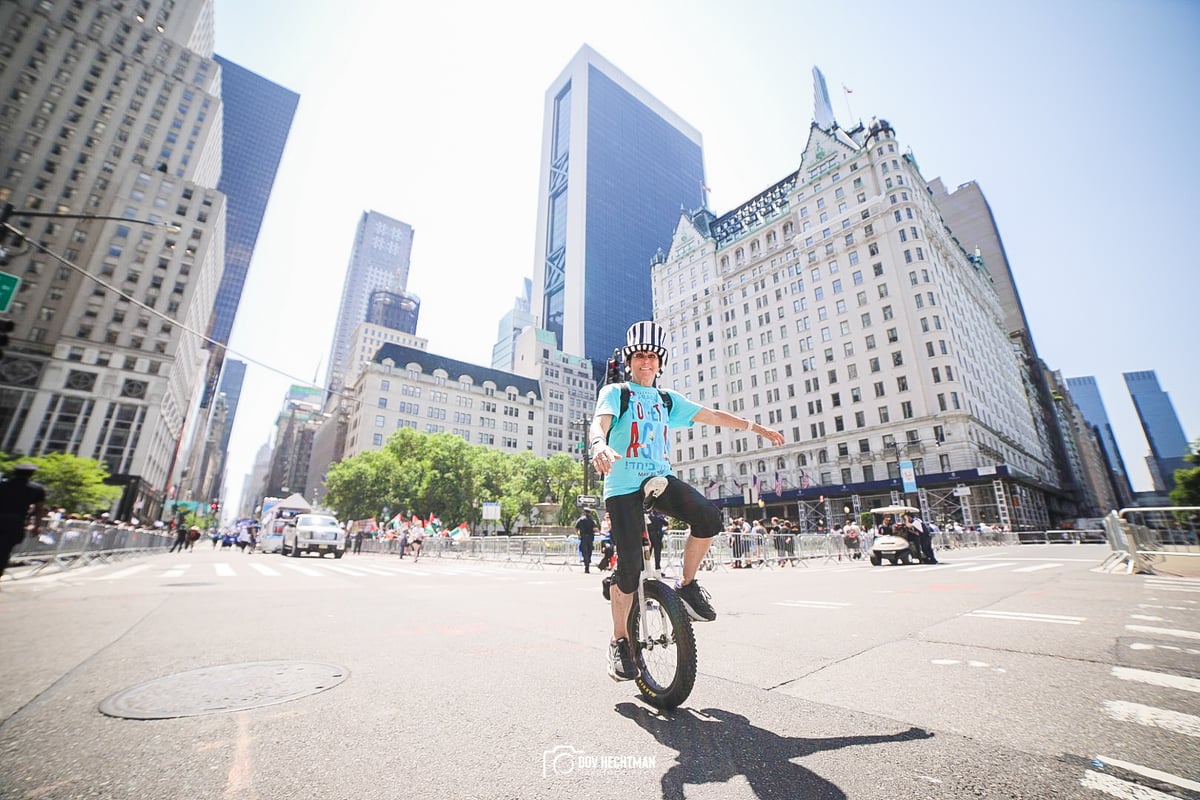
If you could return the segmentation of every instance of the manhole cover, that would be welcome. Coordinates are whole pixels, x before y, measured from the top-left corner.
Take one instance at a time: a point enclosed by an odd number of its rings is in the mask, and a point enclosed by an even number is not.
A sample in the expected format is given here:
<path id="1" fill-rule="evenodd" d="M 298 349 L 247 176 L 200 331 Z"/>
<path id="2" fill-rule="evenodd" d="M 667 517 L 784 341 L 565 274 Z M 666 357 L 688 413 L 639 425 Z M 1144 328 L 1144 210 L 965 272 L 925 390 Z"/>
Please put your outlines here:
<path id="1" fill-rule="evenodd" d="M 101 702 L 99 710 L 106 715 L 129 719 L 166 719 L 236 711 L 282 703 L 329 689 L 345 680 L 349 673 L 341 667 L 323 663 L 288 661 L 267 661 L 214 666 L 166 676 L 122 690 Z"/>

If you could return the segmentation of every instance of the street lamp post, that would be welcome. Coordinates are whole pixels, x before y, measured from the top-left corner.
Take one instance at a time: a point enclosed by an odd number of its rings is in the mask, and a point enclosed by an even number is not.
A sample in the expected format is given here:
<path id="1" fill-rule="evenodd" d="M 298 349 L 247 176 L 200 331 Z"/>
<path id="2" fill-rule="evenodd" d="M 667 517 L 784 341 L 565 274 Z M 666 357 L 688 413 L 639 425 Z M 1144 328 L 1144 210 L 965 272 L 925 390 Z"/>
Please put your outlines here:
<path id="1" fill-rule="evenodd" d="M 583 470 L 583 495 L 590 495 L 589 488 L 590 465 L 588 457 L 587 438 L 591 420 L 590 417 L 585 416 L 572 421 L 572 425 L 576 425 L 580 426 L 582 433 L 581 438 L 577 446 L 580 450 L 581 462 Z"/>

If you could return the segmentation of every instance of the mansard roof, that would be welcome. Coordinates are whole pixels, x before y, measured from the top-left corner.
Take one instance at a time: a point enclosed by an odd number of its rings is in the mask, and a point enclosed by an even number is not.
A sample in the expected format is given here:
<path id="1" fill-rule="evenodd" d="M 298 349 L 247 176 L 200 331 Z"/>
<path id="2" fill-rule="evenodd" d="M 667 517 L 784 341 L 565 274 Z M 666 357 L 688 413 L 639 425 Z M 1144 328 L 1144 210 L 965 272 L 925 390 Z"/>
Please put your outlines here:
<path id="1" fill-rule="evenodd" d="M 739 237 L 756 225 L 787 209 L 789 197 L 797 182 L 797 173 L 791 173 L 783 179 L 733 210 L 711 222 L 709 226 L 718 248 Z"/>
<path id="2" fill-rule="evenodd" d="M 541 399 L 541 389 L 540 382 L 534 379 L 495 369 L 456 360 L 440 355 L 392 343 L 384 343 L 371 361 L 382 364 L 385 359 L 391 359 L 397 367 L 404 368 L 411 364 L 417 364 L 423 373 L 432 374 L 437 370 L 443 370 L 449 379 L 457 381 L 466 375 L 475 385 L 481 385 L 486 382 L 492 383 L 499 389 L 515 388 L 520 396 L 531 394 L 536 398 Z"/>

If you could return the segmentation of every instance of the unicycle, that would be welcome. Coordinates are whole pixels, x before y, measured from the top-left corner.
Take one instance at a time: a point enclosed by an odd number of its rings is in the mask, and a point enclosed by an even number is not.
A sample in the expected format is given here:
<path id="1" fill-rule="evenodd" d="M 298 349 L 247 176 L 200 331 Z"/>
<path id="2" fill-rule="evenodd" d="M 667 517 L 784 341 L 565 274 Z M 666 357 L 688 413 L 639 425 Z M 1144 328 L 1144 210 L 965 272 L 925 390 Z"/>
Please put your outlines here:
<path id="1" fill-rule="evenodd" d="M 632 603 L 628 625 L 630 640 L 640 674 L 635 682 L 647 703 L 661 709 L 674 709 L 687 699 L 694 685 L 697 669 L 696 644 L 691 620 L 673 587 L 663 579 L 660 571 L 655 569 L 648 535 L 643 531 L 643 567 L 640 578 L 640 587 Z M 652 478 L 644 485 L 645 507 L 648 511 L 666 486 L 666 478 Z"/>

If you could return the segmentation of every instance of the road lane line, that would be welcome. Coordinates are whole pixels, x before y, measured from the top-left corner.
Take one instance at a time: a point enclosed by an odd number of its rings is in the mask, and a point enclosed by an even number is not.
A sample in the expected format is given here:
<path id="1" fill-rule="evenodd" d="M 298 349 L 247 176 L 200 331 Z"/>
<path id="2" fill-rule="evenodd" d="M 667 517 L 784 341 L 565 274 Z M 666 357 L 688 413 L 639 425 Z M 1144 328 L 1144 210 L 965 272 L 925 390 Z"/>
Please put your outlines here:
<path id="1" fill-rule="evenodd" d="M 1200 641 L 1200 632 L 1139 625 L 1126 625 L 1124 629 L 1139 633 L 1156 634 Z"/>
<path id="2" fill-rule="evenodd" d="M 1020 568 L 1013 570 L 1014 573 L 1028 573 L 1051 568 L 1062 567 L 1063 563 L 1045 563 L 1047 564 L 1034 565 Z"/>
<path id="3" fill-rule="evenodd" d="M 1019 621 L 1042 622 L 1056 624 L 1079 625 L 1087 618 L 1056 615 L 1048 615 L 1028 613 L 985 610 L 977 610 L 965 613 L 965 615 L 980 618 L 999 619 Z"/>
<path id="4" fill-rule="evenodd" d="M 1001 563 L 984 564 L 967 568 L 960 571 L 965 573 L 972 572 L 977 572 L 991 569 L 1014 566 L 1016 562 L 999 562 Z"/>
<path id="5" fill-rule="evenodd" d="M 1081 785 L 1087 788 L 1102 792 L 1119 800 L 1175 800 L 1174 795 L 1169 795 L 1154 789 L 1122 780 L 1110 775 L 1086 769 L 1084 776 L 1081 780 Z"/>
<path id="6" fill-rule="evenodd" d="M 1112 667 L 1112 675 L 1122 680 L 1138 682 L 1161 687 L 1182 690 L 1200 694 L 1200 679 L 1189 678 L 1175 675 L 1122 667 Z"/>
<path id="7" fill-rule="evenodd" d="M 1134 723 L 1149 727 L 1153 727 L 1193 737 L 1200 737 L 1200 717 L 1193 715 L 1130 702 L 1109 700 L 1104 703 L 1105 712 L 1113 719 Z"/>
<path id="8" fill-rule="evenodd" d="M 258 563 L 252 563 L 251 566 L 253 569 L 266 576 L 279 576 L 282 574 L 271 567 Z"/>
<path id="9" fill-rule="evenodd" d="M 1155 769 L 1111 758 L 1097 754 L 1094 758 L 1107 766 L 1109 765 L 1163 782 L 1169 783 L 1194 792 L 1200 792 L 1200 782 L 1194 781 Z"/>
<path id="10" fill-rule="evenodd" d="M 150 567 L 146 564 L 142 564 L 126 568 L 113 573 L 95 578 L 95 580 L 115 580 L 130 576 Z"/>
<path id="11" fill-rule="evenodd" d="M 236 577 L 236 573 L 229 563 L 219 562 L 214 564 L 214 569 L 217 576 L 224 577 Z"/>

